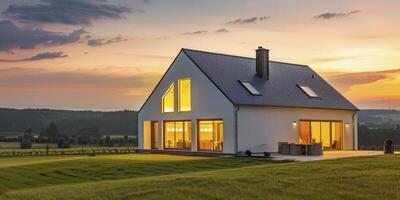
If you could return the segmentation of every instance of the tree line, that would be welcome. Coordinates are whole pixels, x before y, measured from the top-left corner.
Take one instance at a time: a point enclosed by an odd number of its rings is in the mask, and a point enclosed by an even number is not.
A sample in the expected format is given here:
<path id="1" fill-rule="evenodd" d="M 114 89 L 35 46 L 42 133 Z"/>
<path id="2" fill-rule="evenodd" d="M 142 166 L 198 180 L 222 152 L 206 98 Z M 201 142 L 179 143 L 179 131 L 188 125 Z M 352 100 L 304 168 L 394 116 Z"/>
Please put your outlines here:
<path id="1" fill-rule="evenodd" d="M 31 128 L 25 129 L 23 136 L 9 137 L 0 137 L 0 141 L 5 142 L 20 142 L 20 147 L 23 149 L 29 149 L 32 147 L 32 143 L 56 143 L 58 148 L 69 148 L 73 145 L 84 145 L 103 146 L 107 147 L 124 146 L 132 146 L 137 144 L 136 139 L 125 135 L 122 137 L 110 137 L 109 135 L 105 136 L 100 132 L 98 127 L 88 127 L 75 129 L 72 134 L 67 135 L 65 134 L 61 134 L 57 125 L 53 122 L 52 122 L 40 131 L 38 136 L 35 137 Z M 45 148 L 49 148 L 48 146 Z"/>
<path id="2" fill-rule="evenodd" d="M 370 128 L 365 125 L 359 125 L 358 128 L 358 142 L 359 146 L 368 148 L 369 147 L 381 147 L 383 146 L 383 142 L 387 139 L 391 139 L 395 145 L 400 145 L 400 124 L 397 124 L 392 126 L 384 128 Z"/>

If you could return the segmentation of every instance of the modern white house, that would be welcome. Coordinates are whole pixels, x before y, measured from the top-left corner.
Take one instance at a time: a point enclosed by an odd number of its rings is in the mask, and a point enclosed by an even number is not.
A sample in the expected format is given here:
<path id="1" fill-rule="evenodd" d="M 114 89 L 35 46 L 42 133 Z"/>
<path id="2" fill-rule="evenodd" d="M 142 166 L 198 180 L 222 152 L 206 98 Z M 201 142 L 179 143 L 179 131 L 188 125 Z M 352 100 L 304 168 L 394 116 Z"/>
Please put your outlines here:
<path id="1" fill-rule="evenodd" d="M 301 144 L 321 142 L 324 150 L 357 150 L 357 108 L 330 85 L 308 66 L 274 61 L 269 60 L 269 50 L 259 47 L 256 51 L 256 58 L 252 58 L 186 49 L 182 49 L 139 111 L 138 121 L 139 129 L 138 137 L 139 141 L 139 149 L 143 151 L 172 151 L 218 153 L 234 154 L 248 150 L 255 152 L 278 152 L 278 142 L 285 142 Z"/>

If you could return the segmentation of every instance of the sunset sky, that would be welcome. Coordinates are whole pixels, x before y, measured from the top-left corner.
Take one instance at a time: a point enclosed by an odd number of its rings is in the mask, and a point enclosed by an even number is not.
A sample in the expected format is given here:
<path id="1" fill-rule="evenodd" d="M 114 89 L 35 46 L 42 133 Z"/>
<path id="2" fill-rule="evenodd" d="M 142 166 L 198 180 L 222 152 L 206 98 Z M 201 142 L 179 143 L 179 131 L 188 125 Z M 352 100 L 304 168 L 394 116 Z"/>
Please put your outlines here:
<path id="1" fill-rule="evenodd" d="M 313 1 L 285 1 L 201 0 L 138 0 L 134 1 L 98 0 L 39 0 L 35 1 L 17 0 L 1 0 L 0 5 L 0 107 L 21 108 L 48 108 L 82 110 L 84 109 L 103 110 L 139 109 L 143 103 L 181 48 L 187 48 L 245 56 L 254 57 L 256 47 L 261 46 L 270 49 L 270 56 L 272 60 L 309 65 L 359 108 L 400 109 L 400 1 Z"/>

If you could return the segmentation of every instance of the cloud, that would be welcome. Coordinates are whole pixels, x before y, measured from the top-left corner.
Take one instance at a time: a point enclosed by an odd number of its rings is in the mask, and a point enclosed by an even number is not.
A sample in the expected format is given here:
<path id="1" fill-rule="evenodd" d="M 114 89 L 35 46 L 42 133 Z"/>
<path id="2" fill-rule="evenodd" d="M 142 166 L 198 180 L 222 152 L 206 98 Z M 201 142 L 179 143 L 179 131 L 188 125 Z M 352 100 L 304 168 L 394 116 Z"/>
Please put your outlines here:
<path id="1" fill-rule="evenodd" d="M 49 59 L 61 58 L 68 57 L 68 55 L 64 54 L 65 53 L 60 51 L 58 52 L 46 52 L 40 53 L 29 58 L 14 60 L 0 59 L 0 62 L 14 62 L 31 61 L 36 61 L 40 60 Z"/>
<path id="2" fill-rule="evenodd" d="M 63 69 L 30 68 L 0 68 L 0 104 L 4 106 L 19 107 L 48 107 L 59 108 L 82 109 L 114 109 L 139 108 L 143 103 L 162 75 L 161 70 L 150 70 L 146 68 L 109 66 L 110 67 L 80 68 L 69 67 L 67 71 L 52 71 Z"/>
<path id="3" fill-rule="evenodd" d="M 53 32 L 37 29 L 32 30 L 28 29 L 22 29 L 12 23 L 11 21 L 4 20 L 0 22 L 0 51 L 9 51 L 15 49 L 33 49 L 38 46 L 51 46 L 67 44 L 76 42 L 80 40 L 81 36 L 87 33 L 83 28 L 73 31 L 67 34 Z"/>
<path id="4" fill-rule="evenodd" d="M 74 69 L 66 71 L 52 71 L 40 68 L 10 68 L 0 69 L 0 86 L 25 87 L 29 85 L 33 87 L 37 87 L 41 86 L 46 87 L 60 87 L 58 88 L 77 86 L 82 86 L 82 88 L 88 87 L 93 88 L 98 87 L 99 89 L 112 88 L 123 93 L 128 92 L 132 89 L 139 88 L 151 89 L 155 84 L 156 81 L 161 77 L 162 73 L 158 70 L 151 71 L 135 67 L 119 67 L 111 66 L 109 67 L 102 67 L 87 69 Z"/>
<path id="5" fill-rule="evenodd" d="M 387 79 L 388 75 L 391 74 L 396 73 L 400 74 L 400 69 L 396 69 L 394 70 L 387 70 L 381 71 L 365 72 L 353 73 L 343 74 L 339 74 L 327 76 L 325 77 L 329 83 L 332 83 L 336 88 L 342 92 L 345 92 L 349 90 L 352 86 L 364 84 L 373 83 L 380 80 Z"/>
<path id="6" fill-rule="evenodd" d="M 126 39 L 124 39 L 120 36 L 118 36 L 113 38 L 112 38 L 108 40 L 104 39 L 89 39 L 87 44 L 90 46 L 94 47 L 97 46 L 107 45 L 108 44 L 117 43 L 122 41 L 126 41 Z"/>
<path id="7" fill-rule="evenodd" d="M 315 19 L 325 19 L 327 20 L 336 18 L 347 17 L 361 12 L 361 10 L 351 10 L 353 11 L 345 12 L 336 13 L 330 12 L 324 13 L 314 16 Z"/>
<path id="8" fill-rule="evenodd" d="M 217 33 L 225 33 L 230 32 L 228 30 L 224 28 L 221 28 L 215 31 Z"/>
<path id="9" fill-rule="evenodd" d="M 197 35 L 209 33 L 208 32 L 207 30 L 198 30 L 200 31 L 189 32 L 185 32 L 184 35 Z"/>
<path id="10" fill-rule="evenodd" d="M 259 17 L 254 17 L 243 19 L 240 18 L 232 21 L 226 22 L 226 24 L 246 24 L 255 23 L 259 21 L 263 21 L 268 19 L 271 17 L 267 16 L 263 16 Z"/>
<path id="11" fill-rule="evenodd" d="M 341 56 L 333 56 L 317 57 L 309 58 L 311 59 L 307 60 L 307 63 L 314 64 L 327 63 L 332 62 L 336 62 L 346 60 L 351 60 L 351 59 L 363 57 L 364 56 L 358 55 L 352 55 L 346 56 L 348 55 L 345 55 Z"/>
<path id="12" fill-rule="evenodd" d="M 145 11 L 141 10 L 133 10 L 127 7 L 117 6 L 106 2 L 106 0 L 42 0 L 43 3 L 31 5 L 10 5 L 6 10 L 2 12 L 3 16 L 9 19 L 24 23 L 31 23 L 35 24 L 46 23 L 55 23 L 71 25 L 91 25 L 92 21 L 98 19 L 122 19 L 124 13 L 141 13 Z"/>

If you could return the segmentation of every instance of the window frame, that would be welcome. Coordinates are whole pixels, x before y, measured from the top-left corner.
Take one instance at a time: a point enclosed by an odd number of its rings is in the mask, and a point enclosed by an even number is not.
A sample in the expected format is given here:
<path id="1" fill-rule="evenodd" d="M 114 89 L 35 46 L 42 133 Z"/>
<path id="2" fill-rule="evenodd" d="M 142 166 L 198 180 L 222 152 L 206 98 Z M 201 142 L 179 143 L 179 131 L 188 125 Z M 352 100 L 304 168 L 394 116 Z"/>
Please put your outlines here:
<path id="1" fill-rule="evenodd" d="M 307 123 L 309 125 L 309 129 L 307 134 L 308 136 L 309 141 L 306 141 L 306 144 L 308 144 L 312 143 L 312 128 L 311 124 L 312 122 L 316 122 L 320 123 L 320 127 L 321 127 L 322 126 L 322 122 L 329 122 L 330 126 L 330 134 L 329 138 L 330 142 L 330 148 L 323 149 L 326 150 L 343 150 L 344 148 L 344 144 L 345 128 L 344 130 L 345 122 L 342 120 L 329 120 L 309 119 L 300 119 L 299 121 L 300 123 L 299 124 L 303 122 L 303 123 Z M 332 127 L 334 123 L 338 123 L 341 125 L 340 132 L 340 144 L 339 142 L 340 148 L 336 149 L 331 147 L 333 143 L 332 140 L 333 137 L 331 136 L 335 133 L 332 132 Z M 300 139 L 301 126 L 298 126 L 298 133 Z M 320 128 L 319 135 L 320 135 L 320 139 L 322 139 L 322 132 L 321 128 Z"/>
<path id="2" fill-rule="evenodd" d="M 297 84 L 298 88 L 302 91 L 310 98 L 314 98 L 323 99 L 318 95 L 319 94 L 315 92 L 310 86 L 306 85 Z M 306 88 L 308 88 L 311 92 L 315 94 L 315 97 L 314 95 L 310 95 L 305 89 Z"/>
<path id="3" fill-rule="evenodd" d="M 161 113 L 174 113 L 175 111 L 175 86 L 174 82 L 172 82 L 166 91 L 163 95 L 161 99 Z M 173 96 L 173 100 L 172 111 L 168 111 L 168 112 L 165 111 L 165 107 L 164 104 L 165 106 L 164 100 L 166 96 L 167 96 L 171 89 L 172 90 L 173 90 L 172 94 Z"/>
<path id="4" fill-rule="evenodd" d="M 259 96 L 263 95 L 249 82 L 251 81 L 239 80 L 237 81 L 253 96 Z M 254 89 L 254 92 L 251 90 Z M 248 85 L 245 84 L 250 84 Z M 250 87 L 252 88 L 249 88 Z M 254 93 L 255 92 L 257 93 Z"/>
<path id="5" fill-rule="evenodd" d="M 221 118 L 213 118 L 211 119 L 198 119 L 196 125 L 196 130 L 197 136 L 196 134 L 197 144 L 197 151 L 202 152 L 223 152 L 224 148 L 224 146 L 222 146 L 222 150 L 215 150 L 214 145 L 215 135 L 214 130 L 212 134 L 213 142 L 213 150 L 201 149 L 200 146 L 200 122 L 203 121 L 213 121 L 213 127 L 215 123 L 215 121 L 222 121 L 223 127 L 224 125 L 224 120 Z M 224 143 L 224 139 L 225 133 L 224 133 L 225 131 L 223 130 L 222 144 Z"/>
<path id="6" fill-rule="evenodd" d="M 178 112 L 188 112 L 192 111 L 192 97 L 191 93 L 192 89 L 192 82 L 190 77 L 186 78 L 182 78 L 178 79 Z M 189 86 L 190 99 L 189 103 L 190 101 L 190 109 L 188 110 L 181 110 L 181 90 L 180 83 L 181 81 L 185 81 L 188 80 L 190 81 Z"/>
<path id="7" fill-rule="evenodd" d="M 185 119 L 187 120 L 163 120 L 162 125 L 163 125 L 162 132 L 162 136 L 163 142 L 162 140 L 163 149 L 170 150 L 178 150 L 187 151 L 192 149 L 193 143 L 192 133 L 193 129 L 192 122 L 190 119 Z M 165 141 L 166 128 L 165 123 L 170 123 L 172 122 L 174 123 L 174 127 L 176 127 L 176 123 L 178 122 L 182 122 L 183 124 L 183 141 L 186 141 L 185 133 L 184 133 L 186 129 L 185 128 L 185 122 L 189 122 L 190 124 L 190 143 L 190 147 L 183 146 L 185 147 L 183 148 L 167 148 L 165 144 L 166 140 Z M 176 131 L 174 131 L 174 141 L 176 144 Z"/>

